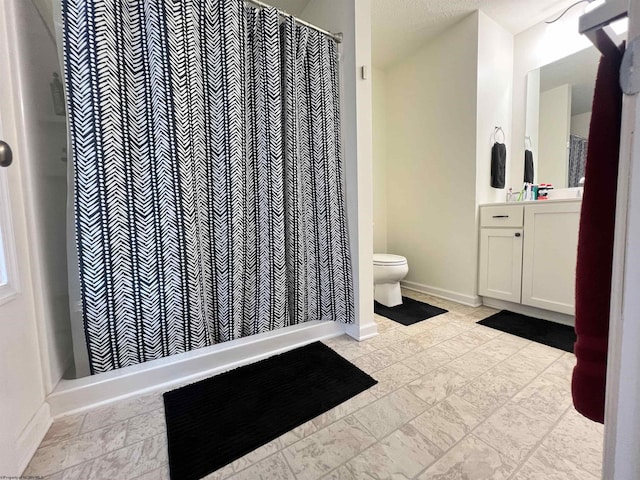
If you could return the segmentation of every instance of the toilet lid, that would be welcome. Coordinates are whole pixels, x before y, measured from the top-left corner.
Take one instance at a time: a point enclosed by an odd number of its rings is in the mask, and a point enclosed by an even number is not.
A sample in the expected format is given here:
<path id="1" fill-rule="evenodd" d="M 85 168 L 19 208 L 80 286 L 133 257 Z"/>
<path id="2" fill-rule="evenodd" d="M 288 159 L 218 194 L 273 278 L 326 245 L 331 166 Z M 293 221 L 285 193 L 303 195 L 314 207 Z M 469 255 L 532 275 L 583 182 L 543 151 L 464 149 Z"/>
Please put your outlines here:
<path id="1" fill-rule="evenodd" d="M 374 265 L 399 265 L 406 264 L 407 262 L 406 258 L 400 255 L 386 254 L 377 253 L 373 255 L 373 261 Z"/>

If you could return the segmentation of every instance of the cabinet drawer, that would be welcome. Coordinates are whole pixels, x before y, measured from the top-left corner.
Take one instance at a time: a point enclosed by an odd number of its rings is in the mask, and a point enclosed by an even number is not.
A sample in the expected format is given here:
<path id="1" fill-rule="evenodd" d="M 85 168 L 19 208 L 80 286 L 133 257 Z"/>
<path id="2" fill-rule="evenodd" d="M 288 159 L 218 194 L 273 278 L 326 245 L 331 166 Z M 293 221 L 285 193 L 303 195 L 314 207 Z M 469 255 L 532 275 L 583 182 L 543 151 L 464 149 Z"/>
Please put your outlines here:
<path id="1" fill-rule="evenodd" d="M 509 205 L 507 206 L 485 206 L 481 207 L 481 212 L 480 227 L 523 227 L 524 208 L 523 205 Z"/>

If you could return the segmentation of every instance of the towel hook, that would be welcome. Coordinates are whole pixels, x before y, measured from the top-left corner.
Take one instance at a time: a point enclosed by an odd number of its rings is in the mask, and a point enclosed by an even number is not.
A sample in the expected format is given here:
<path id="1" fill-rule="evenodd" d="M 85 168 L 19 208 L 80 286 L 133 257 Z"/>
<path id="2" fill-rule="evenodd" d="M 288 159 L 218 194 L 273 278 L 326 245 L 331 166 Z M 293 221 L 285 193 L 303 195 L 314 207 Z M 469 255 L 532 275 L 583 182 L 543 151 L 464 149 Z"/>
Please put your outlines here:
<path id="1" fill-rule="evenodd" d="M 495 126 L 493 134 L 494 140 L 494 142 L 497 142 L 497 137 L 498 133 L 502 133 L 502 143 L 506 142 L 505 141 L 505 134 L 501 126 Z"/>

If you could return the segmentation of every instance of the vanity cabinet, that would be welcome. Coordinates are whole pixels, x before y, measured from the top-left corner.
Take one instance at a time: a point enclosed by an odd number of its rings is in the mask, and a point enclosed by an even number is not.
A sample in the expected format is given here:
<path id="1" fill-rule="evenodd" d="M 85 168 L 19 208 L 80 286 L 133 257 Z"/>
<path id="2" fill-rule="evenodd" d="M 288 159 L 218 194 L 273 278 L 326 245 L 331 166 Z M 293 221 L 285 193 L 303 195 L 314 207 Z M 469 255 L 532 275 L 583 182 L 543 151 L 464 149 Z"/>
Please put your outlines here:
<path id="1" fill-rule="evenodd" d="M 564 201 L 558 202 L 547 201 L 519 204 L 489 205 L 480 207 L 480 224 L 479 295 L 545 309 L 570 315 L 574 314 L 574 297 L 580 201 Z"/>

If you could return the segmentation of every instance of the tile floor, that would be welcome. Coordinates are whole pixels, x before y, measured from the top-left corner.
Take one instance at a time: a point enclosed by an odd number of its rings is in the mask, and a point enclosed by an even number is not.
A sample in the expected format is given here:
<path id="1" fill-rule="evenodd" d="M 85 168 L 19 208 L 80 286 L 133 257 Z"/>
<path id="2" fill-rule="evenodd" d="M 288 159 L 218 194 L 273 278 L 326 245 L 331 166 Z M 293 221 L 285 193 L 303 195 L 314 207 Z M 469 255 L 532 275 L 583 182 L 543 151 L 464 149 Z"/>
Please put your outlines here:
<path id="1" fill-rule="evenodd" d="M 603 428 L 578 415 L 571 406 L 570 377 L 575 360 L 573 355 L 475 324 L 495 312 L 487 307 L 472 308 L 420 294 L 404 292 L 410 296 L 447 309 L 450 313 L 407 327 L 377 316 L 380 335 L 362 343 L 344 336 L 326 341 L 329 346 L 377 379 L 380 384 L 206 477 L 210 480 L 237 479 L 430 479 L 593 480 L 600 478 Z M 159 392 L 59 420 L 51 428 L 24 474 L 53 480 L 168 480 L 167 455 L 162 398 Z"/>

